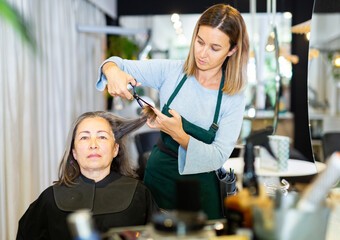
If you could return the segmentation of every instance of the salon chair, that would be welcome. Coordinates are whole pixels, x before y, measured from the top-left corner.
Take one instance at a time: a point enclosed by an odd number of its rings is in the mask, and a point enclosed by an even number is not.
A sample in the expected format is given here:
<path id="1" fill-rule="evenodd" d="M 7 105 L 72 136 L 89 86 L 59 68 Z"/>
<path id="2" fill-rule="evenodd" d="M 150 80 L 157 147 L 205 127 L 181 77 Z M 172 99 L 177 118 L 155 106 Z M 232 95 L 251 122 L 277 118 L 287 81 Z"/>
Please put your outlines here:
<path id="1" fill-rule="evenodd" d="M 323 154 L 324 162 L 333 152 L 337 151 L 340 151 L 340 132 L 326 132 L 322 137 L 322 144 Z"/>
<path id="2" fill-rule="evenodd" d="M 157 142 L 160 136 L 160 131 L 150 131 L 141 133 L 135 135 L 135 143 L 137 148 L 138 154 L 138 161 L 139 167 L 137 171 L 137 173 L 140 179 L 143 181 L 146 164 L 150 154 L 153 147 Z"/>

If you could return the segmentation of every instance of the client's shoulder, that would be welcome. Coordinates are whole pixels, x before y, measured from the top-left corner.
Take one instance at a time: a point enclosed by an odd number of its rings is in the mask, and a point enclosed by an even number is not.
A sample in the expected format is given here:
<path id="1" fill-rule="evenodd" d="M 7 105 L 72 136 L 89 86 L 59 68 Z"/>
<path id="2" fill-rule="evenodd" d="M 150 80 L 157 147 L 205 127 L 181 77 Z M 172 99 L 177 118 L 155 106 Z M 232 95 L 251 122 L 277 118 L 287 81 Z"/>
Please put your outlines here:
<path id="1" fill-rule="evenodd" d="M 54 204 L 54 199 L 53 186 L 49 186 L 51 187 L 46 188 L 38 197 L 35 201 L 30 204 L 31 207 L 38 205 L 42 207 L 46 205 L 49 205 Z"/>
<path id="2" fill-rule="evenodd" d="M 141 190 L 148 190 L 148 189 L 141 180 L 134 178 L 126 176 L 121 176 L 121 178 L 119 180 L 120 182 L 128 184 L 132 184 L 132 185 L 136 186 L 136 189 Z"/>

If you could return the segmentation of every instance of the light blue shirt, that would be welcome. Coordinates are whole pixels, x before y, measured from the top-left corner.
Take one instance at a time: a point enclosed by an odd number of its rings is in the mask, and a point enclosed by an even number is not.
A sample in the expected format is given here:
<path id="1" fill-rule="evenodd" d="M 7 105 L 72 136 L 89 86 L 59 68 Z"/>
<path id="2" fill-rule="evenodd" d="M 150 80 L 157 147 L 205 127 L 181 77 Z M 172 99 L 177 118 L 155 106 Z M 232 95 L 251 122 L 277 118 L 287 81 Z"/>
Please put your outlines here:
<path id="1" fill-rule="evenodd" d="M 178 150 L 178 168 L 180 174 L 193 174 L 214 171 L 221 167 L 229 157 L 236 143 L 240 133 L 245 107 L 245 93 L 241 93 L 231 96 L 223 94 L 221 106 L 218 121 L 219 128 L 214 140 L 211 144 L 207 144 L 198 140 L 191 136 L 188 145 L 187 150 L 180 146 Z M 184 61 L 180 60 L 168 60 L 162 59 L 156 60 L 125 60 L 118 57 L 112 57 L 103 62 L 112 61 L 123 71 L 131 75 L 144 86 L 150 87 L 159 91 L 160 103 L 161 109 L 167 101 L 184 75 L 183 70 Z M 213 121 L 217 100 L 218 90 L 207 89 L 200 84 L 194 76 L 189 76 L 177 95 L 169 107 L 175 110 L 183 117 L 194 124 L 208 130 Z M 104 90 L 107 83 L 107 79 L 101 70 L 102 65 L 99 70 L 99 78 L 96 85 L 98 90 Z"/>

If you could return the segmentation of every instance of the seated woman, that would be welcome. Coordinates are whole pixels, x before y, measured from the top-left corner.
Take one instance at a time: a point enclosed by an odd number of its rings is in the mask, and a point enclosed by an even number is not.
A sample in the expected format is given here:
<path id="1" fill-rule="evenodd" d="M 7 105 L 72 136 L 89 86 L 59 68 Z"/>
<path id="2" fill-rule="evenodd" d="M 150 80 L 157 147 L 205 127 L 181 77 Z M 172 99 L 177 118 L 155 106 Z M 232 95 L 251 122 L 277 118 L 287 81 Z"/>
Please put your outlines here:
<path id="1" fill-rule="evenodd" d="M 128 120 L 120 118 L 108 112 L 89 112 L 81 115 L 74 123 L 69 133 L 64 154 L 59 167 L 59 180 L 43 192 L 30 206 L 19 222 L 17 239 L 72 239 L 67 224 L 67 217 L 71 212 L 81 209 L 91 209 L 96 228 L 101 232 L 105 232 L 110 228 L 146 224 L 150 219 L 152 212 L 157 208 L 153 203 L 152 197 L 149 191 L 141 182 L 132 178 L 136 175 L 130 167 L 124 144 L 124 136 L 140 127 L 146 122 L 146 116 L 135 120 Z"/>

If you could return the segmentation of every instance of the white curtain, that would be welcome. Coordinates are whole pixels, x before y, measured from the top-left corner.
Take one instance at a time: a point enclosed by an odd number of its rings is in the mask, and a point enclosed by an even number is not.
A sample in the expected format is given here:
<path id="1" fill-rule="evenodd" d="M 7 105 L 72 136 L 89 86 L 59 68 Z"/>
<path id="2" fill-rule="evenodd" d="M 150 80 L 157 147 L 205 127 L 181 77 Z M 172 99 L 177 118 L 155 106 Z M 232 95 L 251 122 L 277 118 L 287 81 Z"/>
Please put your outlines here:
<path id="1" fill-rule="evenodd" d="M 105 25 L 105 15 L 92 4 L 84 0 L 8 0 L 30 23 L 32 32 L 36 40 L 37 49 L 35 53 L 23 42 L 13 28 L 0 18 L 0 169 L 0 239 L 15 239 L 19 219 L 32 201 L 57 178 L 58 165 L 61 159 L 67 133 L 72 122 L 79 114 L 87 111 L 104 109 L 104 98 L 102 94 L 94 89 L 97 76 L 97 70 L 104 57 L 105 43 L 105 36 L 77 32 L 76 24 L 97 25 Z"/>

